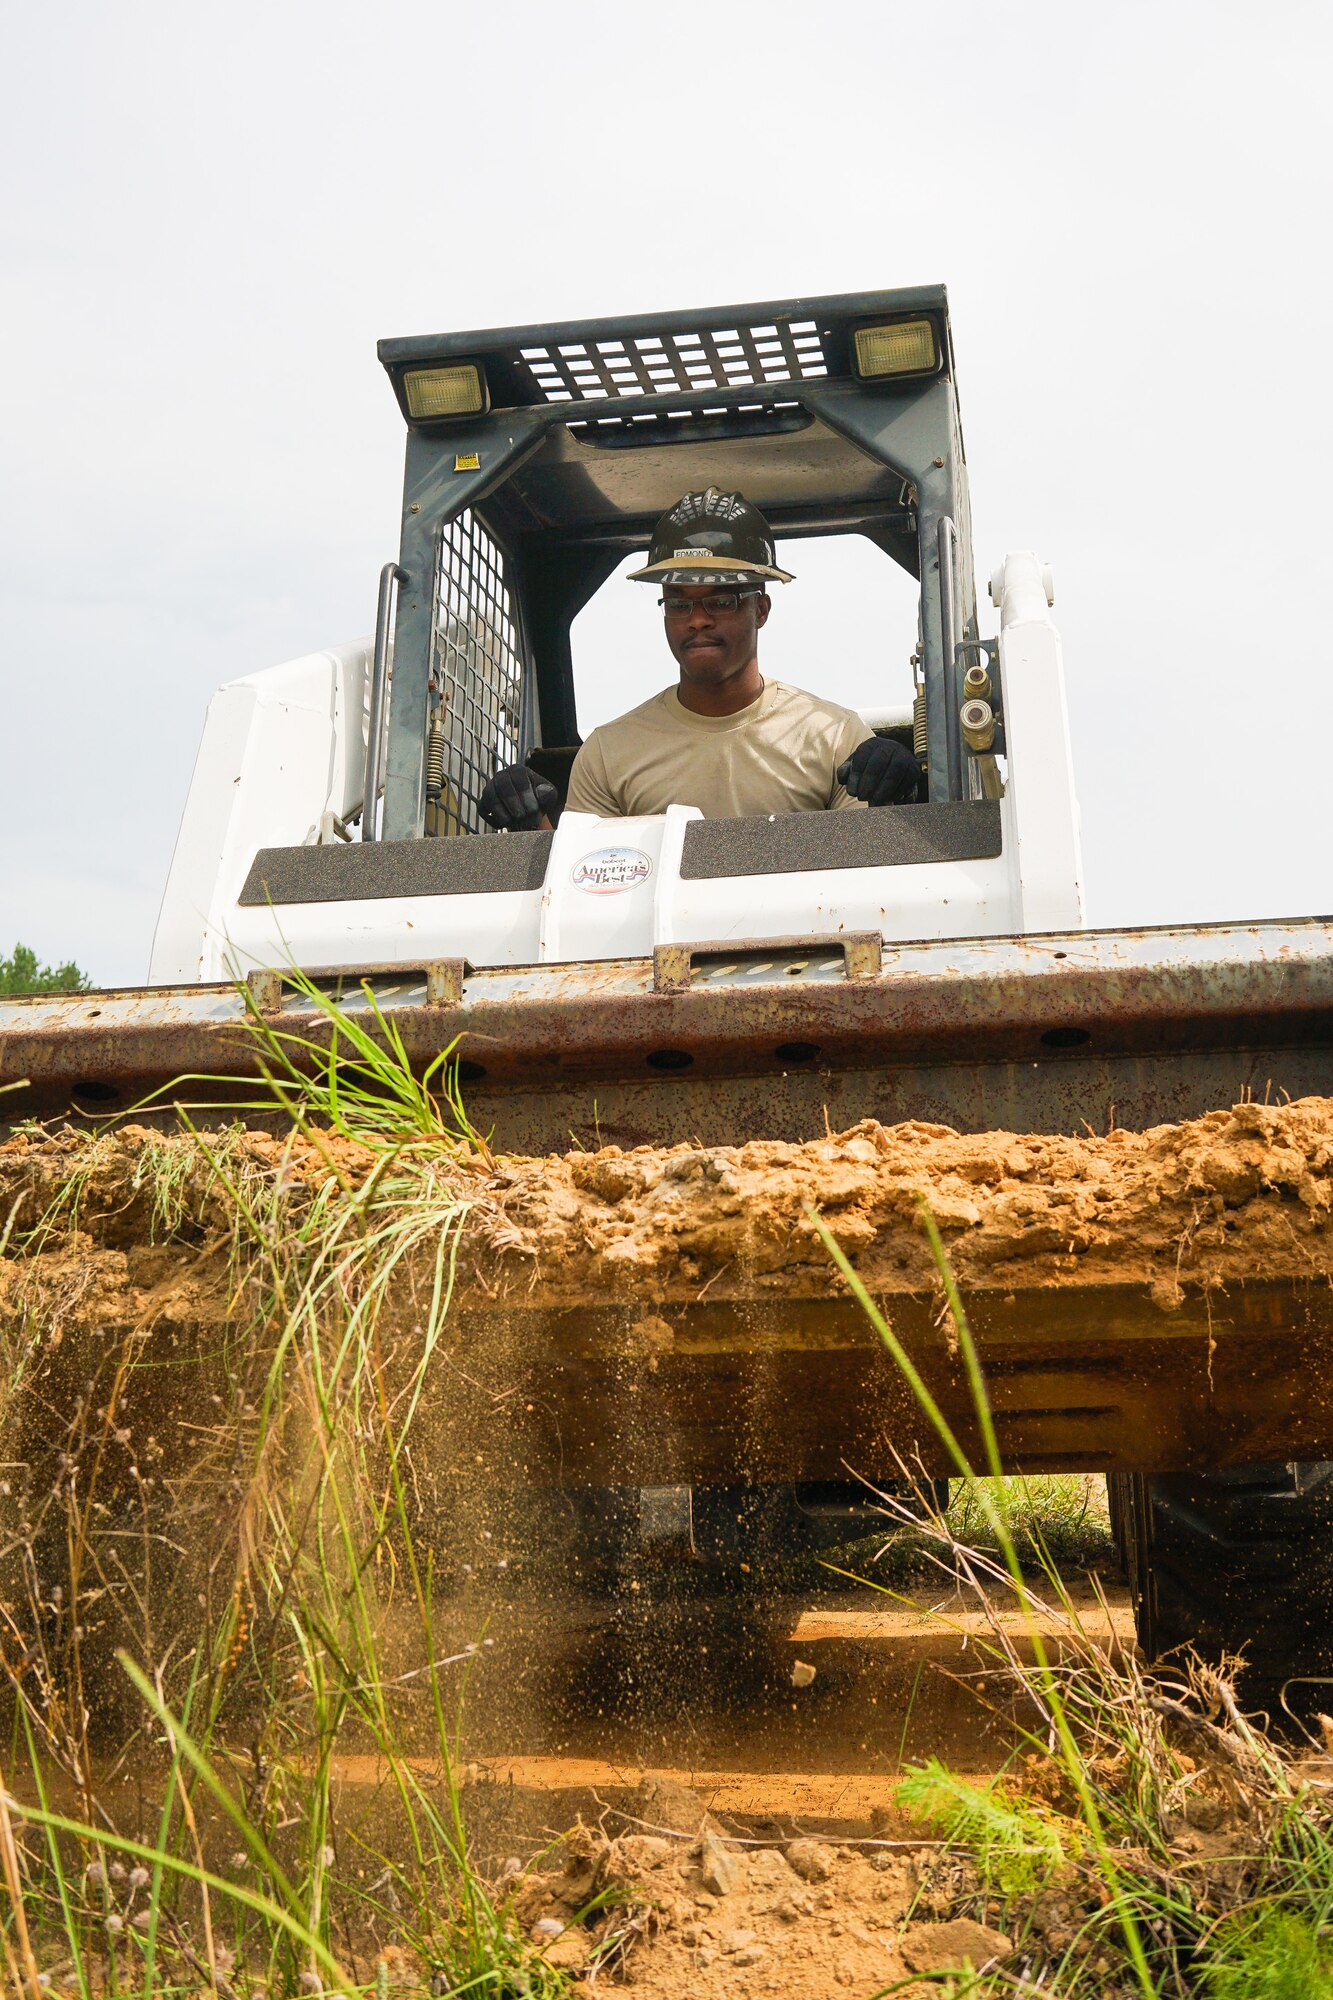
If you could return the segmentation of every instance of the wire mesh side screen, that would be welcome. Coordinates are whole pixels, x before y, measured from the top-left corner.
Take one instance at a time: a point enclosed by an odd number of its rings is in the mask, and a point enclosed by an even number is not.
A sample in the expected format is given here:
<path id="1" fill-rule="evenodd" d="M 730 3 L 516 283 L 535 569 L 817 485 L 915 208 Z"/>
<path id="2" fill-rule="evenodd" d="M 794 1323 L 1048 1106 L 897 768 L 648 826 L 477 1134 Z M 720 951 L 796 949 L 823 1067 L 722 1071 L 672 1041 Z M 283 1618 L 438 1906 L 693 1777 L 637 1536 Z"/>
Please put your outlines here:
<path id="1" fill-rule="evenodd" d="M 497 768 L 519 762 L 523 752 L 525 659 L 516 607 L 506 578 L 503 551 L 469 509 L 444 526 L 440 548 L 427 748 L 426 833 L 431 836 L 488 831 L 477 810 L 481 791 Z"/>

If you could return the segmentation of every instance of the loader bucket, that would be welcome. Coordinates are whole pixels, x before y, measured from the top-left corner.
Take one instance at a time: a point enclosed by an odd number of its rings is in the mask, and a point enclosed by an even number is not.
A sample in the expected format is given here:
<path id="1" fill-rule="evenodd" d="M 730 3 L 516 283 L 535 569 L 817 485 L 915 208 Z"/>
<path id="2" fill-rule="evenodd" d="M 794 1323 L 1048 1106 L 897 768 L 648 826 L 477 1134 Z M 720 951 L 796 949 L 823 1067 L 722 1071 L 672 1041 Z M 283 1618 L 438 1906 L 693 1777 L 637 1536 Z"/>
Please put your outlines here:
<path id="1" fill-rule="evenodd" d="M 1333 1454 L 1333 1323 L 1325 1230 L 1322 1101 L 1333 1096 L 1333 933 L 1315 919 L 1273 924 L 886 946 L 850 938 L 827 952 L 764 943 L 659 948 L 654 960 L 474 972 L 459 961 L 344 981 L 343 1009 L 376 1007 L 419 1071 L 452 1045 L 469 1117 L 525 1188 L 565 1187 L 591 1229 L 633 1234 L 636 1159 L 678 1183 L 687 1249 L 666 1263 L 559 1248 L 479 1252 L 455 1300 L 460 1337 L 507 1408 L 497 1460 L 524 1484 L 656 1487 L 885 1476 L 903 1451 L 934 1475 L 950 1462 L 813 1231 L 809 1210 L 823 1211 L 970 1452 L 980 1448 L 969 1391 L 916 1217 L 918 1193 L 943 1227 L 985 1367 L 1006 1467 L 1155 1471 Z M 211 1105 L 214 1120 L 261 1100 L 256 1022 L 326 1044 L 338 1015 L 274 973 L 244 988 L 208 987 L 0 1002 L 0 1063 L 12 1118 L 128 1110 L 152 1090 L 155 1120 L 170 1123 L 172 1099 Z M 768 1263 L 754 1248 L 775 1212 L 798 1250 Z M 730 1174 L 736 1183 L 726 1215 L 708 1192 Z M 1111 1210 L 1092 1198 L 1110 1173 Z"/>

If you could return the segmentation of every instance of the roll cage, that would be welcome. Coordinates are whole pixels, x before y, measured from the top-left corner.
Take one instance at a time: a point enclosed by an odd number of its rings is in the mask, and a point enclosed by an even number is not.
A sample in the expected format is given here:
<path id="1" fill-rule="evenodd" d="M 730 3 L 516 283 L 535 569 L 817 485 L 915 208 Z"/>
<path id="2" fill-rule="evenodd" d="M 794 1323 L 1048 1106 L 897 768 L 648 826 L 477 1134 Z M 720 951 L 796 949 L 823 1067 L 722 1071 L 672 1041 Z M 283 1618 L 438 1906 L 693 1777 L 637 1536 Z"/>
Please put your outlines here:
<path id="1" fill-rule="evenodd" d="M 779 539 L 859 532 L 882 548 L 921 584 L 917 660 L 925 693 L 928 793 L 931 803 L 967 797 L 966 752 L 959 735 L 960 647 L 977 638 L 968 493 L 945 288 L 930 286 L 665 314 L 385 340 L 378 347 L 408 426 L 380 837 L 390 840 L 484 829 L 476 811 L 480 789 L 497 764 L 578 745 L 569 631 L 576 615 L 627 554 L 646 548 L 654 522 L 685 490 L 713 485 L 741 491 L 764 511 Z M 931 367 L 873 379 L 858 370 L 858 332 L 927 323 L 933 331 Z M 412 415 L 415 378 L 472 365 L 483 408 L 457 417 Z"/>

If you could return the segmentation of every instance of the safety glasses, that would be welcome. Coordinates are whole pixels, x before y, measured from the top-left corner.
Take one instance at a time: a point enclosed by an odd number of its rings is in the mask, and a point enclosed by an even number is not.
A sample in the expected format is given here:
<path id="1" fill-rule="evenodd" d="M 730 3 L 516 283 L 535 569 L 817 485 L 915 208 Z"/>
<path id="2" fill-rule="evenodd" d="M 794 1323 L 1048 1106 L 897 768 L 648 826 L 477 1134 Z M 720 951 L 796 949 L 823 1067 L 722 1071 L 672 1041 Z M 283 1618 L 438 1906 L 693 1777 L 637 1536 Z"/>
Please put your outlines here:
<path id="1" fill-rule="evenodd" d="M 735 612 L 744 599 L 762 594 L 761 587 L 713 591 L 700 598 L 692 598 L 666 593 L 657 601 L 667 617 L 684 616 L 696 609 L 704 609 L 710 616 Z"/>

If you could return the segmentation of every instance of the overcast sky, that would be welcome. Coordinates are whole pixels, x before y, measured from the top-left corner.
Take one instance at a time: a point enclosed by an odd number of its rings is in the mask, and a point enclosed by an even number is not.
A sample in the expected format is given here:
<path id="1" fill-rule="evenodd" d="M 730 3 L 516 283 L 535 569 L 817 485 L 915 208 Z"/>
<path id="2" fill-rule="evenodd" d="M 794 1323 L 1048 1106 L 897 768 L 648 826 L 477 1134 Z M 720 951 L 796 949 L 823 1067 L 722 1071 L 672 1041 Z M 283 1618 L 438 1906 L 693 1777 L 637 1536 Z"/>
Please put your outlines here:
<path id="1" fill-rule="evenodd" d="M 3 0 L 0 570 L 0 952 L 21 938 L 47 960 L 75 956 L 101 984 L 140 981 L 207 701 L 224 680 L 369 629 L 378 566 L 396 550 L 403 427 L 373 347 L 378 336 L 940 281 L 950 288 L 981 577 L 1012 547 L 1035 547 L 1053 564 L 1069 685 L 1091 921 L 1100 925 L 1327 910 L 1330 351 L 1328 82 L 1333 12 L 1317 4 L 1004 4 L 703 5 L 371 4 L 20 4 Z M 808 550 L 766 633 L 768 670 L 842 694 L 853 662 L 892 661 L 885 699 L 902 695 L 911 636 L 907 599 L 870 602 L 865 564 Z M 667 678 L 647 592 L 616 583 L 578 631 L 583 727 Z"/>

